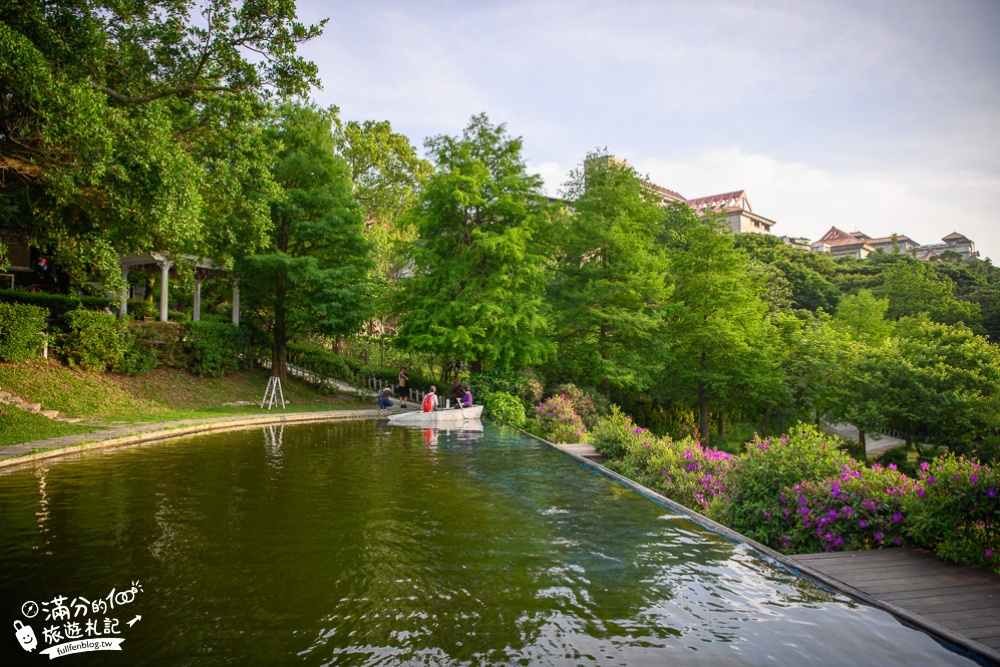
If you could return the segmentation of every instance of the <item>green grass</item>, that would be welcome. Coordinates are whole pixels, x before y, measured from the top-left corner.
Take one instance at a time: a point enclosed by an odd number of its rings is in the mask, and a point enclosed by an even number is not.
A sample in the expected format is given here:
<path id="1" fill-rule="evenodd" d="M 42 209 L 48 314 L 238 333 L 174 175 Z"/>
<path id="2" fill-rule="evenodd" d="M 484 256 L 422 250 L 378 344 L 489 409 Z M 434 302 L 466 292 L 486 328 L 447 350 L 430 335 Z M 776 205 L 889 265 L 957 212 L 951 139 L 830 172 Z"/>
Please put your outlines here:
<path id="1" fill-rule="evenodd" d="M 44 409 L 54 409 L 67 416 L 83 418 L 80 423 L 69 425 L 8 407 L 0 417 L 0 446 L 71 434 L 89 432 L 128 424 L 243 415 L 267 414 L 269 410 L 258 407 L 267 383 L 268 372 L 263 370 L 241 372 L 222 378 L 199 378 L 181 370 L 161 368 L 140 376 L 126 376 L 67 368 L 54 361 L 34 360 L 17 364 L 0 364 L 0 388 L 31 402 L 41 403 Z M 342 395 L 324 395 L 303 382 L 291 378 L 282 384 L 289 411 L 303 411 L 341 409 L 365 409 L 374 407 L 375 402 Z M 255 405 L 242 407 L 222 405 L 234 401 L 254 401 Z"/>

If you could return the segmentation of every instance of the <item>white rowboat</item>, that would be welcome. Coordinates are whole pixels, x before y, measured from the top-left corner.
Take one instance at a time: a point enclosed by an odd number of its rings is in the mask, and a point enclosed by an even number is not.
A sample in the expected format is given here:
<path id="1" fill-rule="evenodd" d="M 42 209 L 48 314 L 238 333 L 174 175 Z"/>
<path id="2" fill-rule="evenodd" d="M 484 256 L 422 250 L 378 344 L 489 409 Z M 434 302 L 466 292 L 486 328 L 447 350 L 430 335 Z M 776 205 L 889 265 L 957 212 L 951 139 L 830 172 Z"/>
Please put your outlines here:
<path id="1" fill-rule="evenodd" d="M 466 408 L 455 408 L 441 409 L 426 413 L 417 411 L 391 415 L 388 419 L 389 423 L 395 425 L 425 425 L 429 427 L 439 427 L 453 425 L 460 425 L 467 421 L 480 419 L 484 405 L 474 405 Z"/>

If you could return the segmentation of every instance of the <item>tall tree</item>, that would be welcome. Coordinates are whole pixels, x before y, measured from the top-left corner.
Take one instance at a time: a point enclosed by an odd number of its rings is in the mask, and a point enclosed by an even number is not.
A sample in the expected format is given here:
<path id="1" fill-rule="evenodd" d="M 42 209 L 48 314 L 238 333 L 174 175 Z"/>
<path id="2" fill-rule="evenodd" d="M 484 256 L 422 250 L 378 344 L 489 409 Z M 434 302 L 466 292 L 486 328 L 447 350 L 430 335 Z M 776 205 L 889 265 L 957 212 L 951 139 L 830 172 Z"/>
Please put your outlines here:
<path id="1" fill-rule="evenodd" d="M 334 154 L 332 126 L 336 120 L 335 109 L 324 110 L 310 105 L 285 104 L 281 108 L 281 122 L 268 129 L 268 137 L 277 155 L 272 177 L 282 187 L 282 195 L 271 201 L 272 231 L 266 251 L 243 258 L 238 265 L 238 274 L 246 287 L 248 306 L 260 319 L 273 336 L 273 372 L 284 380 L 286 372 L 286 346 L 292 339 L 309 334 L 342 335 L 354 332 L 371 314 L 368 280 L 371 264 L 368 254 L 369 245 L 363 238 L 364 223 L 361 208 L 354 198 L 347 163 Z"/>
<path id="2" fill-rule="evenodd" d="M 93 269 L 114 280 L 119 253 L 153 250 L 228 255 L 236 244 L 259 243 L 268 224 L 266 199 L 275 192 L 267 170 L 269 156 L 262 146 L 261 128 L 270 96 L 302 94 L 318 82 L 315 66 L 296 55 L 297 45 L 320 34 L 320 27 L 297 23 L 293 3 L 233 3 L 228 0 L 152 0 L 138 4 L 103 0 L 9 0 L 0 17 L 0 155 L 0 226 L 14 227 L 32 243 L 46 248 L 81 280 Z"/>
<path id="3" fill-rule="evenodd" d="M 599 386 L 608 398 L 612 389 L 647 390 L 658 374 L 655 350 L 663 323 L 664 306 L 669 293 L 665 283 L 666 257 L 656 239 L 664 213 L 659 201 L 631 167 L 603 153 L 593 153 L 572 173 L 565 194 L 572 211 L 562 233 L 560 266 L 550 291 L 559 323 L 556 332 L 562 366 L 571 365 L 574 376 L 589 385 Z"/>
<path id="4" fill-rule="evenodd" d="M 769 352 L 773 329 L 766 317 L 767 306 L 761 297 L 761 287 L 754 282 L 748 269 L 749 257 L 735 247 L 733 238 L 717 219 L 700 220 L 685 206 L 673 206 L 668 231 L 670 274 L 673 286 L 667 323 L 669 360 L 664 382 L 679 386 L 697 395 L 700 436 L 705 444 L 709 440 L 709 403 L 714 400 L 723 403 L 746 403 L 774 388 L 777 360 Z"/>
<path id="5" fill-rule="evenodd" d="M 435 165 L 435 173 L 429 178 L 411 217 L 420 237 L 408 249 L 413 275 L 406 282 L 402 297 L 399 342 L 406 348 L 432 352 L 472 364 L 474 369 L 489 367 L 506 369 L 542 361 L 553 349 L 547 337 L 549 321 L 543 301 L 549 263 L 536 236 L 545 232 L 551 215 L 550 206 L 541 192 L 542 178 L 528 174 L 521 154 L 522 139 L 510 137 L 503 124 L 495 125 L 483 114 L 473 117 L 460 137 L 440 135 L 425 142 Z"/>

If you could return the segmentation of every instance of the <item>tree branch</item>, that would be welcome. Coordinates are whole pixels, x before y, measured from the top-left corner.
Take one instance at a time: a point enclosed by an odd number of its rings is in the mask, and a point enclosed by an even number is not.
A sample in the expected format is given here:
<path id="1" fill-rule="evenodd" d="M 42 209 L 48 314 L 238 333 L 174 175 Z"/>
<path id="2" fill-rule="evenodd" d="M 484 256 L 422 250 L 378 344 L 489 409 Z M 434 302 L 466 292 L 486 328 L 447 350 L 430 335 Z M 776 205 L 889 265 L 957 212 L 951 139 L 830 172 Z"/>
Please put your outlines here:
<path id="1" fill-rule="evenodd" d="M 167 97 L 189 92 L 220 92 L 237 93 L 242 92 L 246 88 L 240 87 L 218 86 L 200 86 L 192 84 L 143 96 L 130 96 L 119 93 L 101 84 L 91 81 L 90 85 L 115 100 L 125 104 L 139 105 Z"/>

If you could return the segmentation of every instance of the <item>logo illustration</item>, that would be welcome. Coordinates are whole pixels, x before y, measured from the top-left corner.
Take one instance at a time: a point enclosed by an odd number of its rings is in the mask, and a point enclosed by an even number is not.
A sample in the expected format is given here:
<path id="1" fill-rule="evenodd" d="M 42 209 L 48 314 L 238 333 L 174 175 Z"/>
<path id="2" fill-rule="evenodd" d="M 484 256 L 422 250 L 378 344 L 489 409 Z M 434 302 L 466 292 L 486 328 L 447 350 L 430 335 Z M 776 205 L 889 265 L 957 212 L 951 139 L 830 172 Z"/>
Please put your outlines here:
<path id="1" fill-rule="evenodd" d="M 32 628 L 28 625 L 24 625 L 20 620 L 15 620 L 14 623 L 16 634 L 18 640 L 24 650 L 31 652 L 37 647 L 37 640 Z"/>

